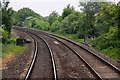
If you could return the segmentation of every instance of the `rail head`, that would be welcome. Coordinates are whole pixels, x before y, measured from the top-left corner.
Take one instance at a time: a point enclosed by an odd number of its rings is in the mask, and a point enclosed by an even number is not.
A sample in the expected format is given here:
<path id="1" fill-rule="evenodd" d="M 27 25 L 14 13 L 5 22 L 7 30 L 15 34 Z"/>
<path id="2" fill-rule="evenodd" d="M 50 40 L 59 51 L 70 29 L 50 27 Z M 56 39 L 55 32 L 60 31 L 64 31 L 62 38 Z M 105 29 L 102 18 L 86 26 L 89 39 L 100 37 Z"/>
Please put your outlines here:
<path id="1" fill-rule="evenodd" d="M 30 75 L 35 62 L 38 50 L 37 47 L 38 46 L 37 43 L 33 37 L 29 34 L 32 38 L 34 40 L 35 48 L 34 54 L 32 60 L 32 61 L 29 68 L 24 80 L 28 80 L 28 79 Z"/>

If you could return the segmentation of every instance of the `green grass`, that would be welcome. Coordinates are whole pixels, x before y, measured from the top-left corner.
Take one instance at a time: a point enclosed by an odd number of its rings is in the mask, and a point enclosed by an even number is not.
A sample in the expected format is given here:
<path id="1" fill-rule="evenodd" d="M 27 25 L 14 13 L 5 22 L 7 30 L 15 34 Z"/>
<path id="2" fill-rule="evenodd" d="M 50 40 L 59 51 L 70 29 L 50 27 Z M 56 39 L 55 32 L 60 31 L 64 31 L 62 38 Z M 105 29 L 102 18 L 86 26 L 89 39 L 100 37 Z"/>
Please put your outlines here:
<path id="1" fill-rule="evenodd" d="M 22 53 L 25 49 L 25 47 L 23 46 L 18 46 L 14 44 L 3 44 L 2 47 L 2 56 L 1 54 L 0 58 L 4 58 L 6 54 L 18 54 Z"/>
<path id="2" fill-rule="evenodd" d="M 69 39 L 74 41 L 77 42 L 83 42 L 85 40 L 83 39 L 79 39 L 76 34 L 58 34 L 56 35 L 62 36 Z"/>
<path id="3" fill-rule="evenodd" d="M 5 55 L 8 54 L 17 54 L 24 53 L 22 52 L 26 49 L 25 48 L 24 46 L 17 46 L 16 43 L 16 36 L 14 32 L 12 30 L 11 34 L 11 38 L 8 38 L 8 35 L 6 31 L 1 28 L 0 29 L 0 33 L 2 32 L 5 34 L 1 36 L 0 34 L 0 38 L 2 38 L 3 42 L 1 43 L 0 44 L 0 58 L 5 58 Z M 3 38 L 4 35 L 5 38 Z"/>
<path id="4" fill-rule="evenodd" d="M 50 33 L 60 36 L 67 38 L 76 42 L 84 42 L 84 39 L 79 39 L 77 35 L 75 34 L 66 34 L 54 33 L 49 31 L 49 33 Z M 47 32 L 48 32 L 48 31 L 47 30 Z"/>
<path id="5" fill-rule="evenodd" d="M 120 60 L 120 53 L 119 55 L 120 48 L 118 48 L 108 47 L 108 48 L 101 50 L 101 52 L 112 58 L 116 60 Z"/>
<path id="6" fill-rule="evenodd" d="M 102 53 L 115 60 L 120 60 L 120 56 L 119 51 L 120 53 L 120 48 L 116 46 L 110 45 L 106 45 L 108 41 L 107 40 L 103 42 L 99 42 L 102 40 L 94 40 L 90 42 L 92 43 L 91 44 L 94 48 L 94 49 L 98 50 Z M 98 45 L 98 43 L 99 43 L 99 44 Z M 107 47 L 106 48 L 106 46 L 107 46 Z"/>

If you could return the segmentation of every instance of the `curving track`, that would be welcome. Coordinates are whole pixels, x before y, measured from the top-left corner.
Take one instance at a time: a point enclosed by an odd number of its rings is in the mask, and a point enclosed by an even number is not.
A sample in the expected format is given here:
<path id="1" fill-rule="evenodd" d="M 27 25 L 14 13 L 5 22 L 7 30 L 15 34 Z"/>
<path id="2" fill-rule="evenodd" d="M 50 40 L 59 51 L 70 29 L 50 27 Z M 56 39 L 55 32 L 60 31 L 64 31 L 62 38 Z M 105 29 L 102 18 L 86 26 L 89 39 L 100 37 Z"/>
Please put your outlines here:
<path id="1" fill-rule="evenodd" d="M 79 58 L 79 62 L 82 61 L 85 66 L 83 67 L 87 67 L 89 70 L 90 71 L 86 70 L 87 71 L 89 71 L 87 72 L 94 74 L 91 76 L 95 76 L 91 78 L 104 79 L 119 79 L 120 77 L 120 70 L 116 67 L 99 56 L 92 52 L 88 49 L 83 46 L 80 45 L 64 38 L 59 37 L 51 34 L 41 32 L 34 30 L 26 29 L 26 30 L 31 32 L 32 33 L 36 34 L 43 37 L 50 45 L 50 47 L 51 47 L 53 51 L 55 51 L 55 45 L 56 44 L 58 44 L 57 46 L 62 45 L 64 47 L 66 46 L 68 49 L 72 51 L 72 52 L 68 53 L 70 54 L 72 53 L 72 54 L 74 53 L 77 57 L 78 58 Z M 61 68 L 60 70 L 59 65 L 57 68 L 58 73 L 58 77 L 60 76 L 60 72 Z M 58 52 L 56 52 L 54 53 L 55 58 L 57 57 L 55 55 L 59 55 L 57 54 L 55 54 L 56 53 Z M 56 64 L 57 62 L 58 64 L 57 59 L 55 60 Z M 76 64 L 78 64 L 80 63 L 77 63 L 78 61 L 77 59 L 76 63 Z M 51 43 L 53 42 L 56 43 L 54 44 Z M 62 59 L 64 58 L 60 58 L 58 59 Z M 65 54 L 68 56 L 70 55 Z M 60 64 L 55 65 L 57 66 L 58 65 Z M 51 42 L 49 41 L 53 41 Z M 54 45 L 53 47 L 52 45 L 53 45 Z M 69 75 L 68 77 L 70 77 Z M 63 66 L 64 68 L 64 65 Z M 69 73 L 69 70 L 68 71 Z M 66 72 L 67 74 L 67 71 Z"/>
<path id="2" fill-rule="evenodd" d="M 27 31 L 22 30 L 20 30 L 25 32 L 33 38 L 35 45 L 35 49 L 33 58 L 31 64 L 27 73 L 25 77 L 25 80 L 34 79 L 44 79 L 48 80 L 46 79 L 50 80 L 49 79 L 53 80 L 57 80 L 57 75 L 54 59 L 53 54 L 50 47 L 46 41 L 47 40 L 45 40 L 41 37 L 33 33 L 31 33 Z"/>

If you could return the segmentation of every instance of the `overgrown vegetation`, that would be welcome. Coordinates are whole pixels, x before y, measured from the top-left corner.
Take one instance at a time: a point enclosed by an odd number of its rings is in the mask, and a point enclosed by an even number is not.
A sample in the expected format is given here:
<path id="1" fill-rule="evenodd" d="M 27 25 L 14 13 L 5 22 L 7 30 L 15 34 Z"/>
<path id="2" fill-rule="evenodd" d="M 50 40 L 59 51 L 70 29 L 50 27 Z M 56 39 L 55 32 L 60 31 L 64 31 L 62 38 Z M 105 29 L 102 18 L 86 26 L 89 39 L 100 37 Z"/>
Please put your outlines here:
<path id="1" fill-rule="evenodd" d="M 120 52 L 120 41 L 116 35 L 119 35 L 116 33 L 118 29 L 113 27 L 110 27 L 109 30 L 109 32 L 101 35 L 102 36 L 97 37 L 96 39 L 91 42 L 94 44 L 92 44 L 96 49 L 101 51 L 102 53 L 106 54 L 110 57 L 111 57 L 115 59 L 120 59 L 119 50 Z"/>
<path id="2" fill-rule="evenodd" d="M 0 25 L 0 33 L 2 33 L 2 35 L 0 35 L 0 39 L 2 40 L 2 44 L 0 44 L 0 46 L 3 48 L 0 48 L 0 50 L 2 53 L 1 55 L 0 53 L 0 58 L 5 58 L 3 57 L 7 54 L 17 54 L 22 52 L 22 50 L 23 52 L 25 48 L 22 46 L 17 46 L 16 43 L 16 37 L 14 36 L 13 38 L 12 36 L 11 32 L 12 34 L 12 29 L 14 21 L 14 15 L 15 11 L 11 10 L 13 9 L 8 7 L 9 2 L 8 2 L 5 0 L 3 2 L 2 8 L 0 10 L 1 13 L 2 11 L 2 15 L 0 15 L 0 19 L 2 19 L 2 23 Z M 0 1 L 0 5 L 1 7 L 1 2 Z"/>
<path id="3" fill-rule="evenodd" d="M 2 33 L 2 34 L 1 38 L 2 36 L 2 44 L 0 44 L 0 46 L 3 48 L 0 48 L 0 50 L 2 53 L 1 55 L 0 53 L 0 58 L 5 58 L 5 55 L 8 54 L 17 54 L 22 53 L 25 49 L 25 47 L 23 46 L 17 46 L 16 43 L 16 38 L 14 35 L 12 38 L 8 38 L 8 33 L 4 30 L 2 28 L 0 29 L 0 33 Z M 13 32 L 12 35 L 14 34 Z"/>
<path id="4" fill-rule="evenodd" d="M 50 15 L 46 17 L 41 17 L 43 16 L 39 15 L 30 9 L 29 8 L 25 8 L 21 9 L 17 12 L 15 17 L 16 21 L 15 24 L 22 26 L 25 26 L 51 32 L 56 34 L 64 36 L 75 41 L 80 42 L 82 41 L 87 42 L 89 41 L 91 45 L 105 54 L 106 54 L 110 57 L 114 58 L 115 59 L 120 59 L 120 53 L 119 55 L 120 47 L 120 40 L 119 21 L 120 23 L 119 18 L 120 7 L 113 3 L 105 2 L 90 2 L 82 3 L 80 2 L 79 4 L 81 11 L 75 11 L 74 7 L 69 4 L 68 4 L 66 8 L 64 8 L 61 16 L 55 11 L 53 11 Z M 88 41 L 85 40 L 88 39 Z"/>

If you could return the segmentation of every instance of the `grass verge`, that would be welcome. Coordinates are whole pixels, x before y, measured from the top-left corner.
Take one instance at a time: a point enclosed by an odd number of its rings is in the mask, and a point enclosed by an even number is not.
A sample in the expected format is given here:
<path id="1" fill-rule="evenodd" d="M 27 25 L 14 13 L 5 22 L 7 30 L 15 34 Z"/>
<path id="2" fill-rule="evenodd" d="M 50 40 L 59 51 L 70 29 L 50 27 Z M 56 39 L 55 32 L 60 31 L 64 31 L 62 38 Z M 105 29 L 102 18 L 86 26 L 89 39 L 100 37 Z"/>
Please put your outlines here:
<path id="1" fill-rule="evenodd" d="M 0 55 L 0 58 L 5 58 L 5 55 L 8 54 L 19 54 L 23 52 L 24 52 L 25 48 L 24 46 L 18 46 L 15 44 L 3 44 L 2 47 L 2 55 Z"/>
<path id="2" fill-rule="evenodd" d="M 83 42 L 85 40 L 83 39 L 79 39 L 76 34 L 58 34 L 56 35 L 62 36 L 69 39 L 74 41 L 77 42 Z"/>
<path id="3" fill-rule="evenodd" d="M 67 38 L 76 42 L 84 42 L 84 39 L 79 39 L 77 35 L 75 34 L 66 34 L 54 33 L 49 31 L 49 33 L 55 34 L 59 36 L 61 36 Z M 47 32 L 48 32 L 48 31 L 47 30 Z"/>
<path id="4" fill-rule="evenodd" d="M 110 57 L 116 60 L 120 60 L 120 58 L 119 54 L 120 48 L 117 48 L 109 47 L 105 49 L 103 49 L 99 52 L 103 52 L 101 53 L 105 54 Z"/>

